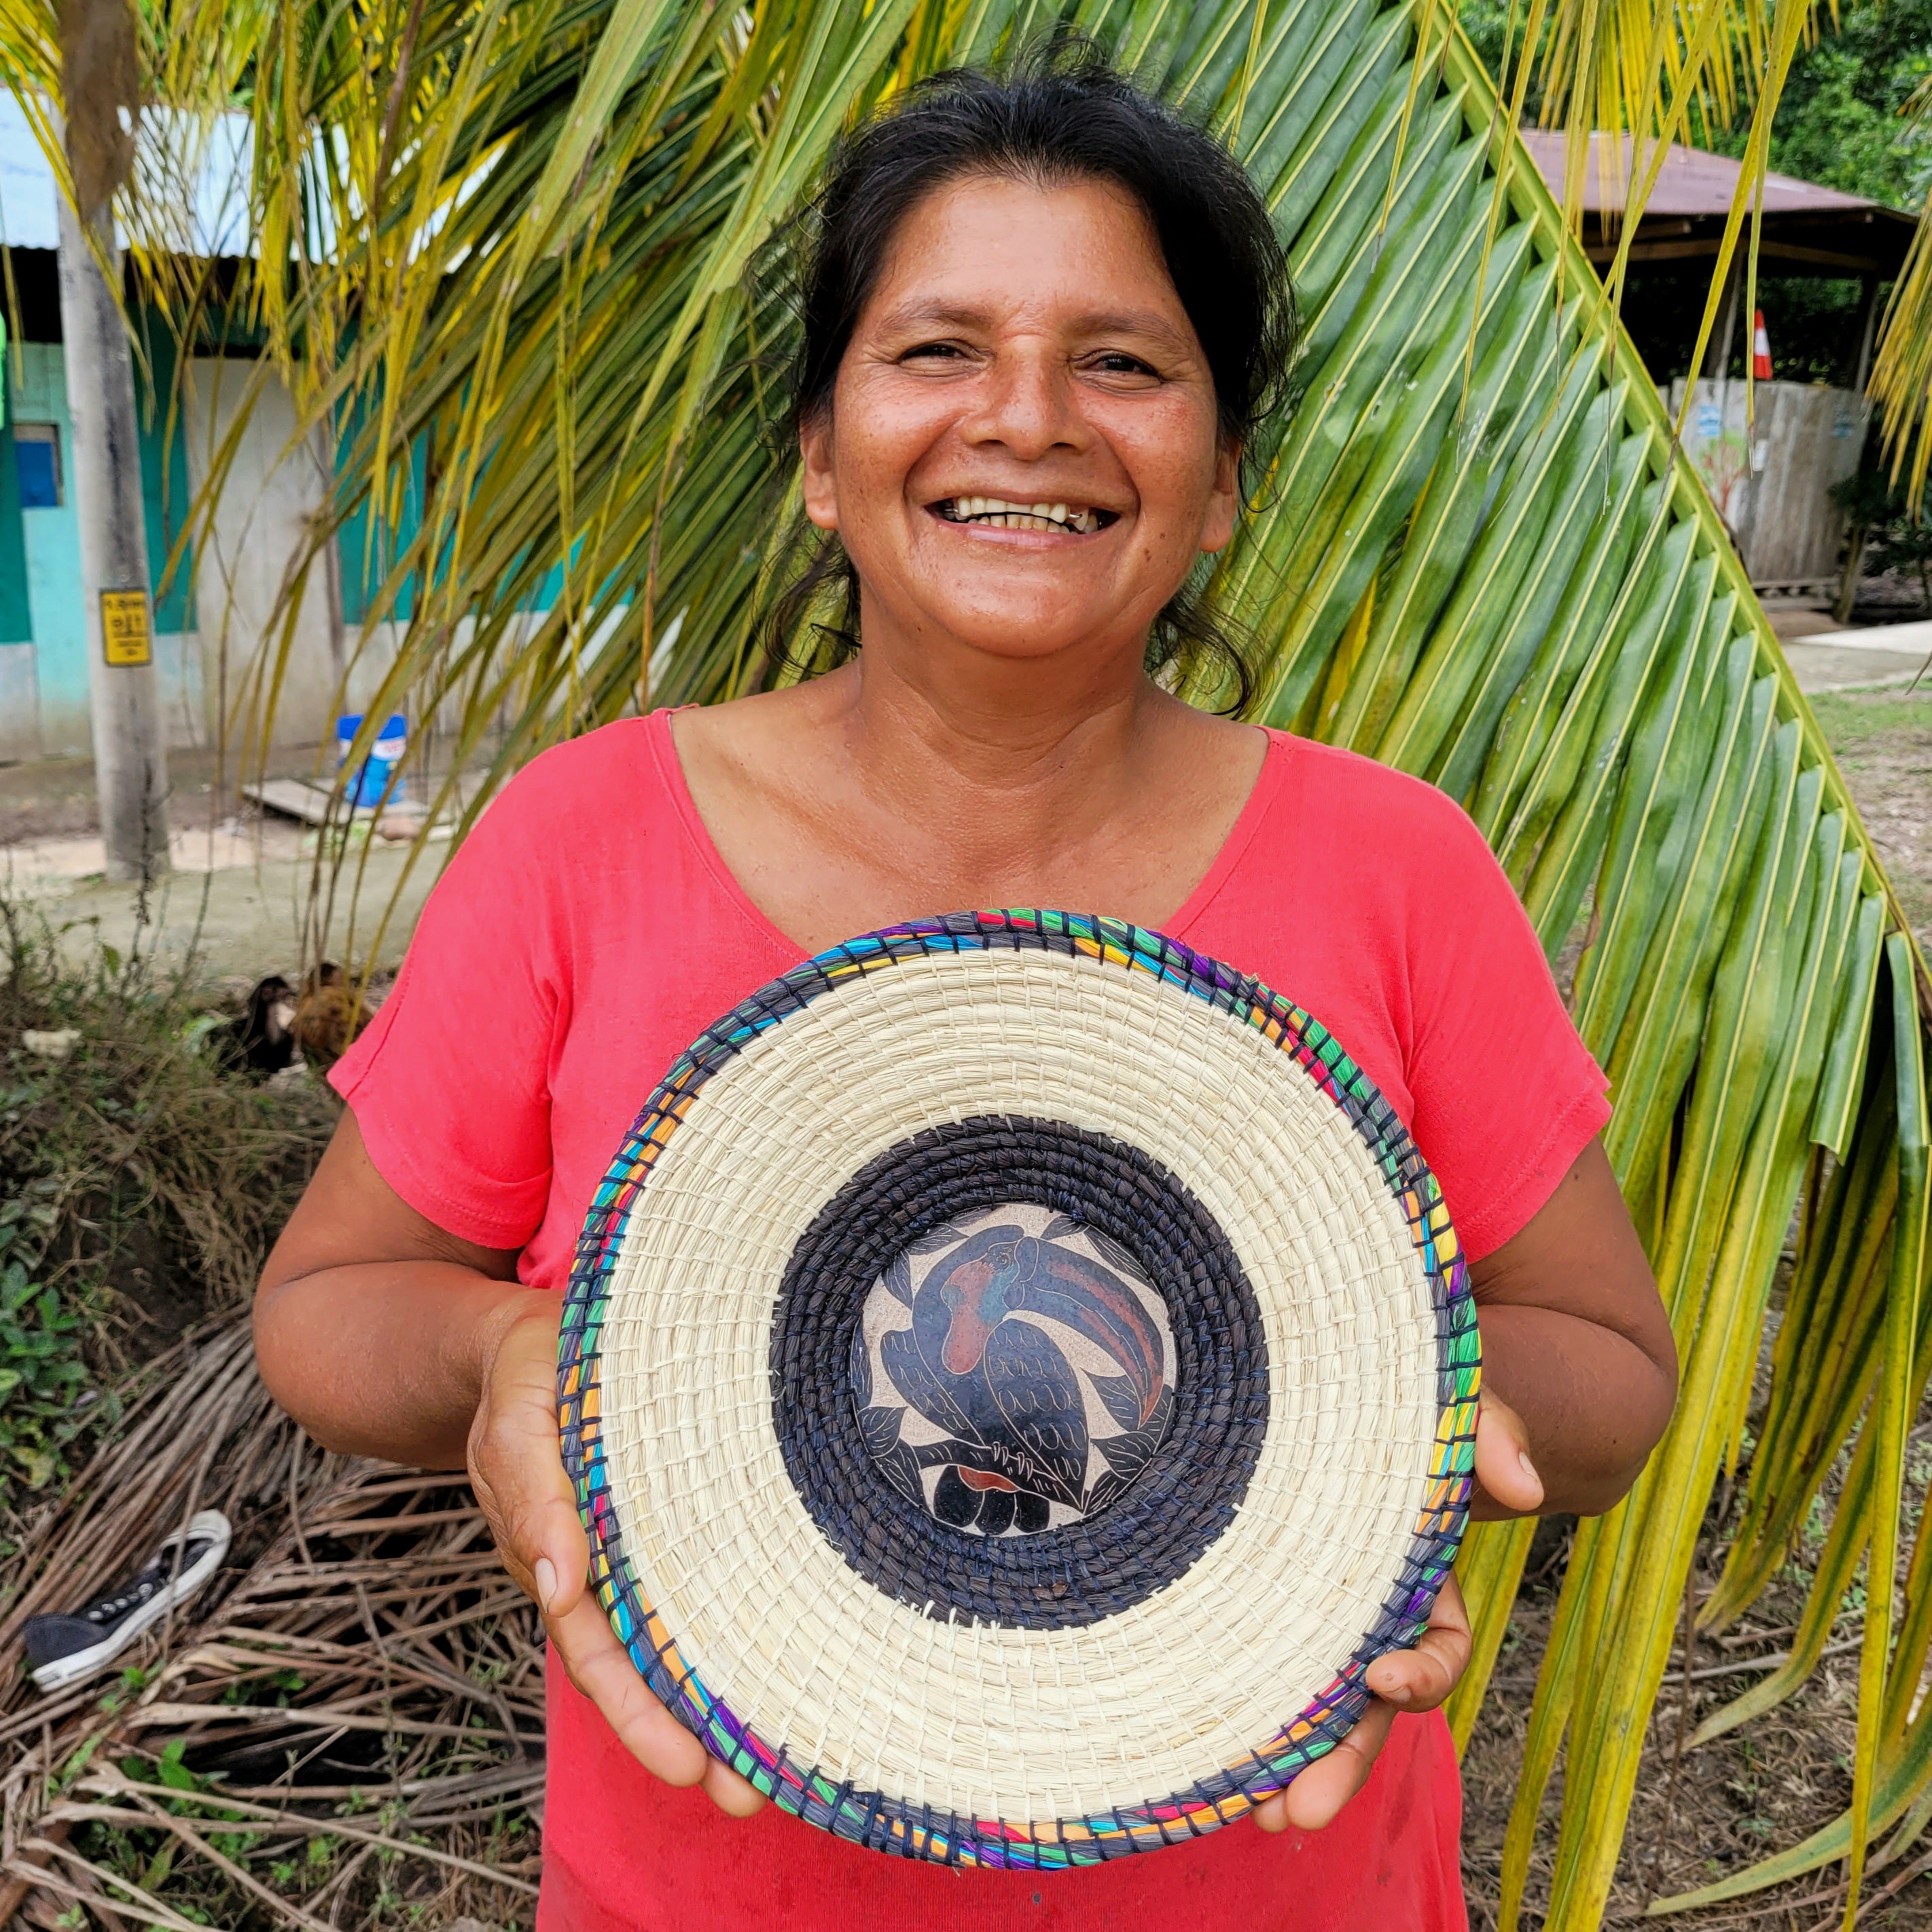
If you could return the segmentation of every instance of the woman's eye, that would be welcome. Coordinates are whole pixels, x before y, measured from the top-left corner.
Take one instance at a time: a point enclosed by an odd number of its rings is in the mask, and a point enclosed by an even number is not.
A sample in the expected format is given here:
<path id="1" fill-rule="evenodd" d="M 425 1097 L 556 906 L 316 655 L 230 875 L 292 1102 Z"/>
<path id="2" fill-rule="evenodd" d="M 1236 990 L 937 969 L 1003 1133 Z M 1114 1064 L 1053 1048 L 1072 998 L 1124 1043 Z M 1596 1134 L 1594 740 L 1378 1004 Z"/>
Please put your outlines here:
<path id="1" fill-rule="evenodd" d="M 1089 366 L 1101 374 L 1152 376 L 1156 373 L 1147 362 L 1125 352 L 1105 352 L 1094 358 Z"/>
<path id="2" fill-rule="evenodd" d="M 933 358 L 958 359 L 963 356 L 964 352 L 957 344 L 944 342 L 931 342 L 916 345 L 904 352 L 901 360 Z"/>

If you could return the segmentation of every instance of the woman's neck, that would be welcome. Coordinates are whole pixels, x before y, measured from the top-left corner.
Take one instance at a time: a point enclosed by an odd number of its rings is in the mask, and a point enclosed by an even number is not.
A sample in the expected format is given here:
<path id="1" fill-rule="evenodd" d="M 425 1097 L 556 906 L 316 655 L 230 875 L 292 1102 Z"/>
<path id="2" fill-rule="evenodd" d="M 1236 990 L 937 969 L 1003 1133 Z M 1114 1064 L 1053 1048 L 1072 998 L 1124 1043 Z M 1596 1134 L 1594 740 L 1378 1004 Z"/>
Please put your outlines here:
<path id="1" fill-rule="evenodd" d="M 1166 715 L 1184 710 L 1147 680 L 1138 658 L 1071 677 L 1040 664 L 1001 662 L 950 668 L 943 678 L 888 653 L 864 654 L 824 685 L 840 743 L 855 779 L 884 810 L 910 824 L 946 827 L 963 865 L 976 850 L 990 863 L 1010 865 L 1046 859 L 1109 817 L 1132 788 L 1133 772 L 1180 720 Z"/>
<path id="2" fill-rule="evenodd" d="M 706 830 L 745 894 L 770 922 L 807 952 L 901 920 L 998 904 L 1063 904 L 1156 925 L 1177 911 L 1210 866 L 1260 773 L 1265 742 L 1260 733 L 1197 712 L 1154 686 L 1132 659 L 1109 675 L 1062 685 L 1038 662 L 938 682 L 924 665 L 904 673 L 892 652 L 878 652 L 799 687 L 678 716 L 674 732 L 687 784 Z"/>

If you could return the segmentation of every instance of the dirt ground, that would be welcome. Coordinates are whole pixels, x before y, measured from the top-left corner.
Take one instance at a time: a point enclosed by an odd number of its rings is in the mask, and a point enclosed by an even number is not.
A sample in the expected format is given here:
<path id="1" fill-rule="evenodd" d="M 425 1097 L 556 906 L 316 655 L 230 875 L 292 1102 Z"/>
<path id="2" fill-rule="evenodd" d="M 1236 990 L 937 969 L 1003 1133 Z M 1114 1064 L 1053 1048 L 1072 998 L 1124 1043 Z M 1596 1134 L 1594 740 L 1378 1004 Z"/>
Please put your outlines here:
<path id="1" fill-rule="evenodd" d="M 1688 1712 L 1681 1701 L 1682 1644 L 1654 1714 L 1606 1925 L 1636 1923 L 1649 1900 L 1701 1887 L 1800 1841 L 1850 1804 L 1858 1665 L 1856 1618 L 1841 1625 L 1810 1684 L 1780 1708 L 1699 1749 L 1679 1751 L 1678 1738 L 1751 1683 L 1750 1660 L 1782 1653 L 1803 1606 L 1808 1576 L 1802 1565 L 1822 1544 L 1823 1520 L 1814 1511 L 1816 1536 L 1737 1628 L 1694 1643 Z M 1543 1643 L 1555 1606 L 1570 1526 L 1556 1519 L 1544 1527 L 1465 1763 L 1464 1871 L 1472 1928 L 1494 1928 L 1502 1851 Z M 1842 1917 L 1841 1868 L 1835 1866 L 1725 1906 L 1648 1922 L 1705 1932 L 1835 1932 Z M 1858 1921 L 1868 1932 L 1919 1932 L 1932 1925 L 1932 1882 L 1918 1875 Z M 1548 1793 L 1522 1923 L 1537 1926 L 1548 1887 L 1561 1792 L 1560 1775 Z M 1867 1882 L 1867 1900 L 1916 1863 L 1918 1850 Z M 1716 1568 L 1700 1566 L 1694 1582 L 1700 1595 L 1715 1581 Z"/>
<path id="2" fill-rule="evenodd" d="M 38 839 L 87 836 L 99 831 L 93 760 L 77 757 L 0 764 L 0 848 Z M 237 782 L 237 755 L 232 748 L 227 752 L 172 749 L 167 754 L 172 817 L 182 825 L 202 822 L 218 784 L 225 810 L 231 809 Z M 316 746 L 276 747 L 270 754 L 262 776 L 306 777 L 315 772 L 322 749 Z M 252 764 L 247 776 L 256 776 Z"/>
<path id="3" fill-rule="evenodd" d="M 1862 578 L 1850 622 L 1862 626 L 1911 621 L 1932 616 L 1916 572 L 1891 572 Z"/>
<path id="4" fill-rule="evenodd" d="M 1932 678 L 1917 689 L 1820 694 L 1811 701 L 1922 949 L 1932 937 Z"/>

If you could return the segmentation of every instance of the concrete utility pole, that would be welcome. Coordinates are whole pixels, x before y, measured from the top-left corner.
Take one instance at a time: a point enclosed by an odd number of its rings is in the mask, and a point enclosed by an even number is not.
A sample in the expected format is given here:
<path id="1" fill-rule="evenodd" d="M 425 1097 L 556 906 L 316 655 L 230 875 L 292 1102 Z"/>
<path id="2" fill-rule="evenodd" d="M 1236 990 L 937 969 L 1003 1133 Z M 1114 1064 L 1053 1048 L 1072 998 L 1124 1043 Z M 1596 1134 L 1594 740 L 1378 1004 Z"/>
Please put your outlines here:
<path id="1" fill-rule="evenodd" d="M 77 508 L 82 585 L 87 615 L 93 740 L 99 809 L 110 880 L 148 880 L 169 869 L 165 743 L 152 644 L 153 630 L 133 363 L 123 316 L 71 204 L 59 196 L 58 282 L 67 386 L 74 440 L 70 475 Z M 104 200 L 91 225 L 118 271 L 110 203 Z"/>

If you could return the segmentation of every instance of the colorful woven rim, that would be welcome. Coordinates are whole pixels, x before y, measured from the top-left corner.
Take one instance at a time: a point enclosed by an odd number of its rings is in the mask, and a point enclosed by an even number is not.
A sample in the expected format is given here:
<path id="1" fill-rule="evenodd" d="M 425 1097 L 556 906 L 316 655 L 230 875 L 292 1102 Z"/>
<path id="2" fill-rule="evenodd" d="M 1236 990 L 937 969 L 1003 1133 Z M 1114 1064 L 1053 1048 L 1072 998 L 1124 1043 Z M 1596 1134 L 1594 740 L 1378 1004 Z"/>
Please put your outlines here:
<path id="1" fill-rule="evenodd" d="M 620 1640 L 654 1692 L 709 1750 L 785 1810 L 854 1843 L 902 1856 L 973 1866 L 1049 1870 L 1088 1864 L 1182 1841 L 1242 1817 L 1348 1734 L 1368 1702 L 1367 1665 L 1389 1650 L 1412 1647 L 1454 1558 L 1467 1520 L 1480 1364 L 1467 1273 L 1438 1187 L 1388 1103 L 1322 1027 L 1304 1010 L 1245 975 L 1160 934 L 1112 920 L 1032 909 L 950 916 L 904 925 L 845 941 L 767 985 L 707 1030 L 671 1067 L 626 1136 L 599 1186 L 578 1248 L 562 1324 L 559 1422 L 567 1466 L 591 1544 L 592 1582 Z M 1371 1613 L 1332 1653 L 1340 1666 L 1288 1721 L 1257 1727 L 1252 1746 L 1216 1747 L 1210 1738 L 1192 1747 L 1207 1762 L 1162 1796 L 1023 1815 L 933 1798 L 915 1752 L 896 1790 L 832 1774 L 800 1754 L 824 1726 L 794 1736 L 765 1735 L 742 1700 L 734 1707 L 734 1670 L 712 1673 L 661 1610 L 668 1595 L 652 1582 L 688 1556 L 689 1524 L 626 1520 L 626 1484 L 662 1453 L 675 1480 L 706 1507 L 731 1508 L 733 1474 L 696 1469 L 668 1421 L 661 1440 L 648 1425 L 624 1421 L 614 1395 L 656 1358 L 622 1325 L 637 1270 L 677 1268 L 662 1256 L 681 1239 L 666 1169 L 655 1192 L 648 1184 L 710 1084 L 824 1021 L 863 1041 L 860 1022 L 842 1017 L 841 1006 L 884 994 L 904 1000 L 929 980 L 954 1011 L 982 982 L 1006 988 L 1010 1008 L 1022 1010 L 1036 980 L 1051 994 L 1064 983 L 1096 1010 L 1146 1030 L 1149 985 L 1161 988 L 1157 1030 L 1211 1043 L 1233 1036 L 1232 1063 L 1241 1076 L 1276 1064 L 1250 1050 L 1264 1040 L 1297 1070 L 1280 1090 L 1298 1105 L 1304 1087 L 1323 1096 L 1322 1119 L 1340 1119 L 1342 1162 L 1376 1178 L 1357 1185 L 1384 1204 L 1358 1206 L 1372 1223 L 1379 1216 L 1414 1287 L 1414 1312 L 1403 1317 L 1420 1339 L 1410 1408 L 1422 1420 L 1412 1438 L 1420 1446 L 1412 1477 L 1396 1471 L 1386 1480 L 1413 1498 L 1396 1540 L 1397 1557 L 1365 1599 Z M 822 1148 L 810 1184 L 818 1216 L 785 1243 L 790 1258 L 771 1299 L 767 1352 L 772 1395 L 765 1420 L 742 1425 L 776 1433 L 761 1483 L 780 1465 L 790 1480 L 760 1489 L 730 1564 L 741 1594 L 765 1587 L 760 1563 L 782 1577 L 796 1563 L 819 1566 L 820 1591 L 828 1578 L 853 1592 L 873 1626 L 903 1638 L 908 1628 L 932 1632 L 928 1646 L 980 1646 L 1030 1668 L 1056 1670 L 1089 1648 L 1102 1668 L 1109 1645 L 1125 1655 L 1130 1636 L 1159 1661 L 1159 1645 L 1174 1641 L 1174 1631 L 1143 1636 L 1163 1616 L 1180 1618 L 1174 1630 L 1192 1639 L 1186 1618 L 1198 1610 L 1181 1580 L 1220 1562 L 1222 1534 L 1287 1468 L 1318 1468 L 1346 1456 L 1324 1455 L 1318 1443 L 1278 1447 L 1256 1473 L 1268 1404 L 1293 1398 L 1318 1420 L 1323 1411 L 1322 1376 L 1270 1394 L 1264 1352 L 1261 1355 L 1261 1413 L 1243 1420 L 1238 1391 L 1201 1394 L 1216 1368 L 1215 1337 L 1232 1330 L 1238 1339 L 1256 1292 L 1238 1240 L 1219 1274 L 1196 1266 L 1195 1284 L 1178 1295 L 1158 1276 L 1171 1265 L 1158 1246 L 1114 1240 L 1107 1201 L 1144 1196 L 1183 1257 L 1223 1250 L 1216 1216 L 1190 1190 L 1196 1186 L 1187 1146 L 1176 1140 L 1174 1173 L 1133 1124 L 1052 1118 L 1049 1106 L 956 1108 L 835 1172 Z M 862 1405 L 881 1358 L 878 1337 L 850 1305 L 896 1269 L 890 1292 L 909 1308 L 916 1304 L 906 1264 L 890 1252 L 918 1204 L 945 1186 L 989 1225 L 976 1236 L 972 1215 L 914 1240 L 914 1255 L 954 1243 L 937 1261 L 914 1261 L 914 1268 L 985 1267 L 975 1257 L 1003 1241 L 1000 1257 L 1018 1241 L 1065 1273 L 1083 1271 L 1110 1296 L 1108 1336 L 1132 1332 L 1141 1378 L 1108 1378 L 1108 1402 L 1121 1410 L 1126 1434 L 1099 1448 L 1129 1476 L 1089 1486 L 1105 1492 L 1106 1511 L 1082 1521 L 1077 1506 L 1091 1500 L 1062 1486 L 1053 1526 L 1029 1540 L 1008 1529 L 1015 1496 L 1038 1526 L 1048 1505 L 996 1472 L 998 1460 L 940 1472 L 951 1483 L 936 1506 L 931 1472 L 920 1465 L 952 1451 L 880 1440 L 864 1433 L 881 1411 L 857 1406 L 842 1377 L 846 1350 Z M 676 1406 L 723 1345 L 682 1339 L 680 1327 L 664 1346 L 688 1354 L 675 1382 Z M 1156 1414 L 1162 1354 L 1180 1364 L 1175 1393 L 1196 1403 L 1193 1420 L 1171 1407 Z M 766 1553 L 754 1543 L 774 1510 L 784 1516 L 793 1540 Z M 866 1247 L 866 1216 L 889 1198 L 901 1218 Z M 1166 1298 L 1172 1326 L 1163 1341 L 1138 1312 Z M 1166 1656 L 1178 1682 L 1191 1682 L 1198 1667 L 1186 1654 Z M 897 1042 L 908 1086 L 916 1086 L 915 1049 Z M 1277 1211 L 1270 1203 L 1283 1190 L 1271 1172 L 1257 1213 Z M 1070 1210 L 1047 1222 L 1048 1211 L 1006 1209 L 1008 1199 Z M 983 1507 L 984 1523 L 955 1531 L 964 1511 Z M 875 1287 L 868 1305 L 906 1323 Z M 927 1206 L 914 1232 L 928 1231 L 942 1214 Z M 1137 1303 L 1122 1298 L 1136 1254 L 1144 1271 L 1129 1283 Z M 1091 1066 L 1095 1042 L 1075 1043 L 1082 1066 Z M 1197 1084 L 1222 1076 L 1197 1058 Z M 1156 1098 L 1172 1066 L 1147 1077 Z M 1332 1495 L 1325 1505 L 1331 1517 L 1349 1514 Z M 701 1282 L 687 1306 L 703 1315 Z M 1224 1220 L 1240 1204 L 1223 1190 Z M 926 1529 L 936 1538 L 937 1558 L 926 1553 Z M 1132 1514 L 1143 1488 L 1155 1502 Z M 1245 1117 L 1231 1106 L 1228 1133 Z M 1016 1068 L 1013 1078 L 1036 1080 L 1034 1070 Z"/>

